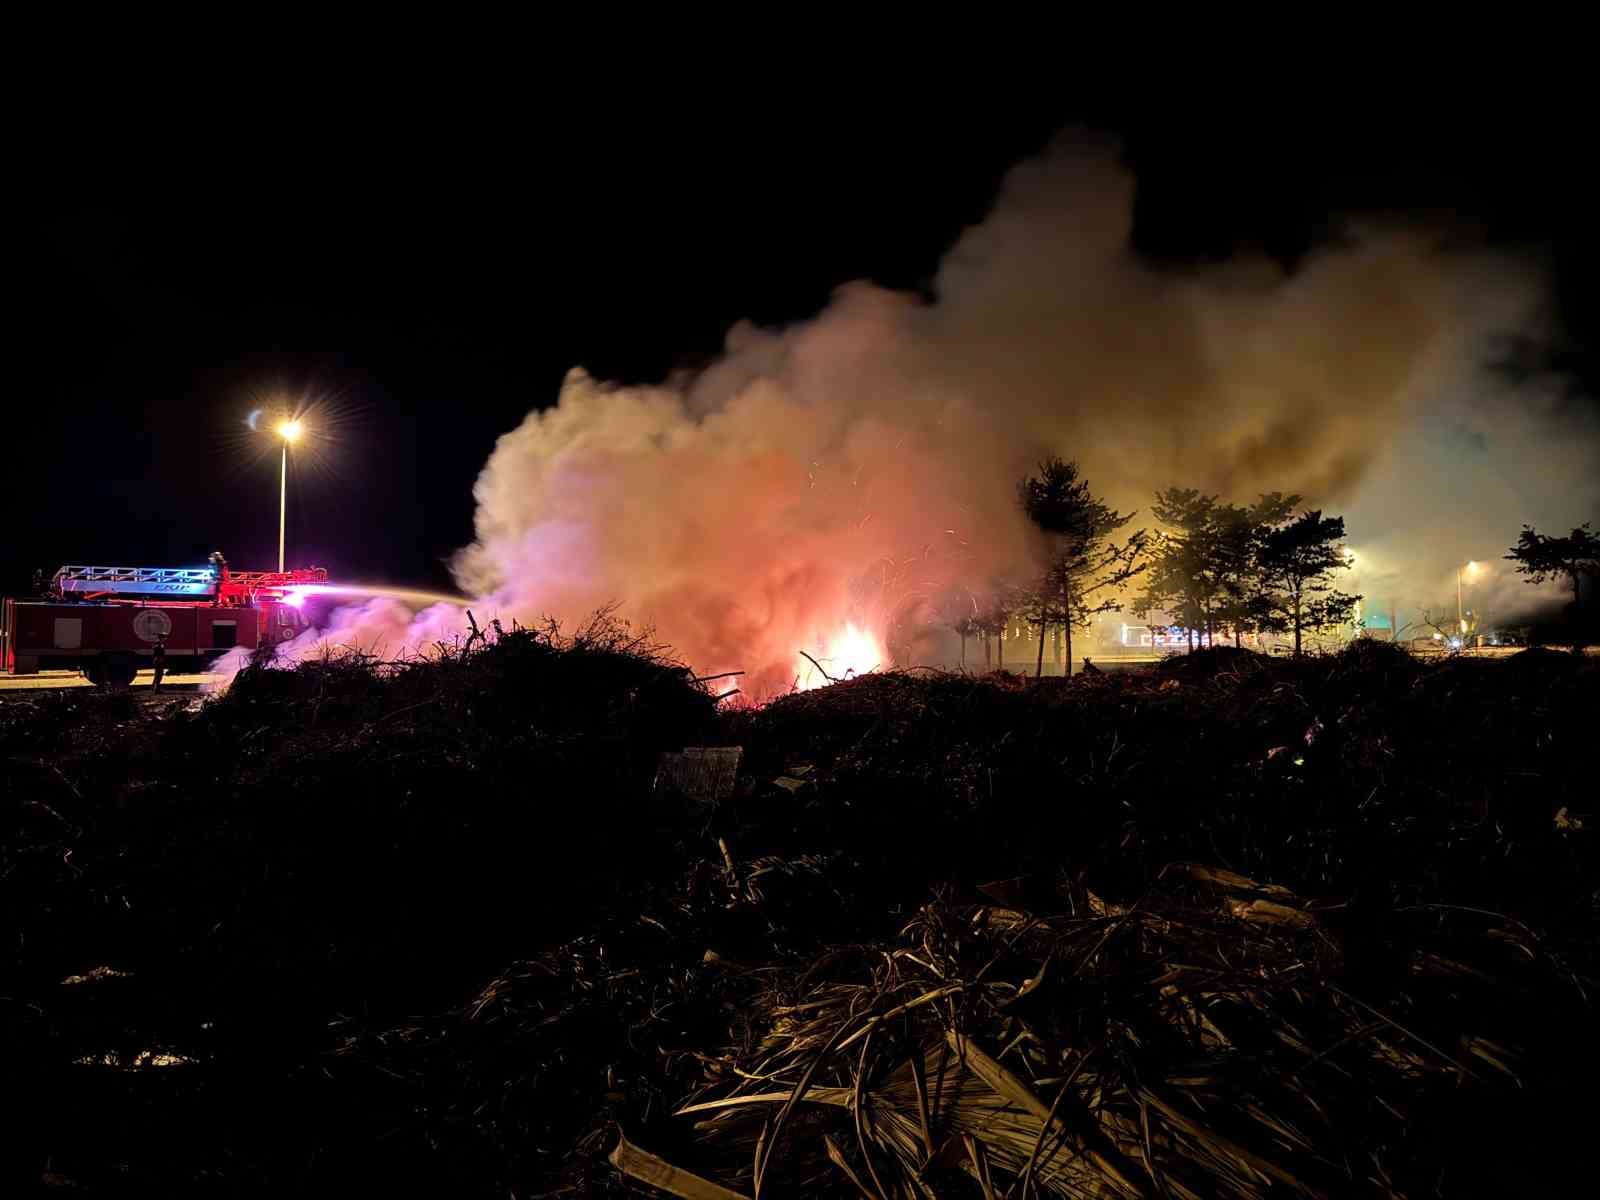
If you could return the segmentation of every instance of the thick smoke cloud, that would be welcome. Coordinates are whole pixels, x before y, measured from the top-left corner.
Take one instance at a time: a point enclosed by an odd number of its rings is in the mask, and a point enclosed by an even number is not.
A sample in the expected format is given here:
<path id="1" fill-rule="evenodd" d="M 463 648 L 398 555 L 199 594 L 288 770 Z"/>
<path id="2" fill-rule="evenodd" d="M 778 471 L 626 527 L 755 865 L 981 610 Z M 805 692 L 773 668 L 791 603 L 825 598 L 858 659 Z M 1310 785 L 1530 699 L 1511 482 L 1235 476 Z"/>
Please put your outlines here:
<path id="1" fill-rule="evenodd" d="M 892 614 L 964 588 L 976 591 L 1027 562 L 1033 542 L 1015 504 L 1015 482 L 1047 453 L 1078 459 L 1094 488 L 1124 508 L 1146 509 L 1156 488 L 1182 483 L 1243 501 L 1279 489 L 1348 515 L 1363 577 L 1404 609 L 1433 600 L 1459 560 L 1497 558 L 1525 519 L 1572 524 L 1594 508 L 1594 441 L 1549 399 L 1498 383 L 1485 368 L 1497 339 L 1532 327 L 1542 293 L 1537 271 L 1457 245 L 1440 230 L 1368 227 L 1288 273 L 1264 257 L 1178 271 L 1144 264 L 1129 249 L 1134 180 L 1107 147 L 1068 139 L 1009 175 L 990 217 L 964 234 L 943 260 L 928 301 L 864 284 L 846 285 L 816 318 L 779 331 L 736 326 L 714 365 L 657 387 L 616 387 L 573 370 L 555 407 L 535 412 L 499 440 L 476 486 L 476 537 L 453 564 L 462 590 L 504 617 L 575 619 L 613 602 L 703 671 L 750 670 L 754 691 L 787 687 L 800 649 L 821 650 L 848 620 L 883 633 Z M 397 612 L 382 610 L 385 637 L 404 640 Z"/>

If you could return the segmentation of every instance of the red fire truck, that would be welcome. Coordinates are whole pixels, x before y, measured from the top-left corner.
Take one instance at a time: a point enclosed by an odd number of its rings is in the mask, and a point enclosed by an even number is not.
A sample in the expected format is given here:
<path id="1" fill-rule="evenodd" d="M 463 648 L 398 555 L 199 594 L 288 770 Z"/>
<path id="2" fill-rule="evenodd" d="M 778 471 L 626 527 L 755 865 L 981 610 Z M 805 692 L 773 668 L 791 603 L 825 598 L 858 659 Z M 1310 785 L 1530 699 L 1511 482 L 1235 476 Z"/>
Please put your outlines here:
<path id="1" fill-rule="evenodd" d="M 0 608 L 0 672 L 20 675 L 45 670 L 77 670 L 97 685 L 127 686 L 141 667 L 149 667 L 157 641 L 165 645 L 167 668 L 174 673 L 202 670 L 235 647 L 251 650 L 289 640 L 308 628 L 301 606 L 308 589 L 327 583 L 327 570 L 315 568 L 283 572 L 231 572 L 217 555 L 211 565 L 199 568 L 62 566 L 36 599 L 4 599 Z"/>

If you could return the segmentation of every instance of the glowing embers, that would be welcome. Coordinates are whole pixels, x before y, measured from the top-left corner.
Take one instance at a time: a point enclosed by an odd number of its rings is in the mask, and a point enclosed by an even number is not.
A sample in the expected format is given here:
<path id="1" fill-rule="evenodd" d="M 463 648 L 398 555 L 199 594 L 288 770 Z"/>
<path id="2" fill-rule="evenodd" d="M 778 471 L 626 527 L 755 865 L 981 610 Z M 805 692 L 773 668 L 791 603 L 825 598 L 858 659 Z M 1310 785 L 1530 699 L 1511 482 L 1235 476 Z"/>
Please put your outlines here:
<path id="1" fill-rule="evenodd" d="M 800 655 L 797 659 L 797 685 L 800 690 L 807 690 L 876 670 L 885 664 L 888 656 L 878 639 L 871 633 L 848 621 L 828 640 L 823 653 L 810 656 Z"/>

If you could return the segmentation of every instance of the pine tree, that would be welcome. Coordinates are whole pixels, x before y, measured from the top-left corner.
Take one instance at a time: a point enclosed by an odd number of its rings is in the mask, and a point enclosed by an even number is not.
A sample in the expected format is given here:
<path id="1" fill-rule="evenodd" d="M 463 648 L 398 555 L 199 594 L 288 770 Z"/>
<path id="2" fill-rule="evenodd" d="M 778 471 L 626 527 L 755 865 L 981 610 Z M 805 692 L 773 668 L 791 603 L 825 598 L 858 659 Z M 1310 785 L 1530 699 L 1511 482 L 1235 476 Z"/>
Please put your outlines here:
<path id="1" fill-rule="evenodd" d="M 1151 511 L 1156 520 L 1166 527 L 1152 538 L 1152 559 L 1143 590 L 1133 603 L 1133 611 L 1145 620 L 1158 609 L 1187 631 L 1192 651 L 1196 628 L 1210 633 L 1218 584 L 1215 566 L 1217 533 L 1222 514 L 1215 496 L 1207 496 L 1194 489 L 1172 487 L 1158 493 Z"/>
<path id="2" fill-rule="evenodd" d="M 1299 496 L 1270 493 L 1259 496 L 1256 503 L 1247 508 L 1229 505 L 1219 510 L 1214 566 L 1220 585 L 1214 613 L 1218 624 L 1230 629 L 1237 647 L 1242 632 L 1256 633 L 1270 626 L 1271 604 L 1265 592 L 1262 558 L 1268 534 L 1289 519 L 1300 500 Z"/>
<path id="3" fill-rule="evenodd" d="M 1092 495 L 1086 482 L 1080 478 L 1076 463 L 1053 458 L 1041 463 L 1039 473 L 1019 483 L 1019 501 L 1024 511 L 1046 537 L 1046 566 L 1027 599 L 1025 615 L 1039 630 L 1037 674 L 1042 674 L 1044 635 L 1049 628 L 1059 626 L 1065 634 L 1065 674 L 1072 675 L 1072 630 L 1087 628 L 1093 615 L 1122 608 L 1114 593 L 1130 580 L 1144 571 L 1148 537 L 1142 529 L 1118 544 L 1109 536 L 1129 522 L 1133 513 L 1118 513 Z"/>
<path id="4" fill-rule="evenodd" d="M 1517 543 L 1504 558 L 1517 563 L 1516 570 L 1527 577 L 1529 582 L 1539 584 L 1550 578 L 1566 578 L 1572 590 L 1571 623 L 1574 651 L 1581 651 L 1590 631 L 1586 629 L 1581 610 L 1581 576 L 1600 574 L 1600 536 L 1591 531 L 1587 521 L 1564 537 L 1539 534 L 1533 526 L 1524 526 Z"/>
<path id="5" fill-rule="evenodd" d="M 1264 619 L 1261 582 L 1261 553 L 1266 534 L 1289 517 L 1300 498 L 1276 493 L 1261 496 L 1250 508 L 1222 502 L 1197 490 L 1173 487 L 1157 494 L 1151 513 L 1167 528 L 1155 535 L 1151 570 L 1132 610 L 1145 619 L 1158 610 L 1186 630 L 1193 650 L 1196 629 L 1204 632 L 1206 642 L 1213 644 L 1220 630 L 1231 632 L 1238 646 L 1242 632 L 1260 630 Z"/>
<path id="6" fill-rule="evenodd" d="M 1600 574 L 1600 536 L 1591 531 L 1588 521 L 1564 537 L 1542 535 L 1532 526 L 1524 526 L 1516 544 L 1504 558 L 1517 563 L 1516 571 L 1528 577 L 1529 582 L 1539 584 L 1550 578 L 1566 577 L 1572 589 L 1574 605 L 1580 598 L 1579 581 L 1582 575 Z"/>
<path id="7" fill-rule="evenodd" d="M 1262 589 L 1259 597 L 1265 627 L 1293 633 L 1295 658 L 1303 653 L 1303 632 L 1327 628 L 1348 621 L 1361 597 L 1337 591 L 1333 586 L 1333 572 L 1349 568 L 1349 556 L 1342 544 L 1345 533 L 1343 517 L 1324 517 L 1319 510 L 1313 510 L 1273 529 L 1263 537 L 1259 559 Z"/>

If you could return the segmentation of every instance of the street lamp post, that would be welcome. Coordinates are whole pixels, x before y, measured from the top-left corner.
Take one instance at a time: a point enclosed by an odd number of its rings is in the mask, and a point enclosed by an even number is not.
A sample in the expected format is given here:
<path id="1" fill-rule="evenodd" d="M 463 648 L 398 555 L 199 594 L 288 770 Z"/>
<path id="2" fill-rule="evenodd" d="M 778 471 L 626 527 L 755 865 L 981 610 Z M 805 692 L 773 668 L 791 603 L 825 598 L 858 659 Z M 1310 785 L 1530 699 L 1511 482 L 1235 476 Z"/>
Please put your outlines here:
<path id="1" fill-rule="evenodd" d="M 278 570 L 281 575 L 285 569 L 286 498 L 287 452 L 290 444 L 298 439 L 303 429 L 301 422 L 296 419 L 288 419 L 279 424 L 277 430 L 283 440 L 281 453 L 280 476 L 280 522 L 278 546 Z"/>

